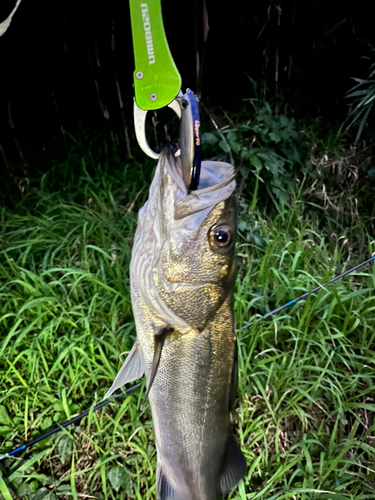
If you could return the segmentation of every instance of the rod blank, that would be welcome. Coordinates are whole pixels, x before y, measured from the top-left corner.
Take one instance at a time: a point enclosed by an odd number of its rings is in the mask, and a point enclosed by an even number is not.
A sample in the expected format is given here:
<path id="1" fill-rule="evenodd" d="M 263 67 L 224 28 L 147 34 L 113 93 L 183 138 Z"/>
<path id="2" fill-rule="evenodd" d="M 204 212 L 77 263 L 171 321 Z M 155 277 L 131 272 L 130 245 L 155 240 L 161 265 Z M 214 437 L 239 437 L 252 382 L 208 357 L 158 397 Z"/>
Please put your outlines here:
<path id="1" fill-rule="evenodd" d="M 269 317 L 291 305 L 292 305 L 314 293 L 323 288 L 329 284 L 334 282 L 349 274 L 362 267 L 368 264 L 375 259 L 375 255 L 373 257 L 361 263 L 356 266 L 333 278 L 329 281 L 317 287 L 310 291 L 305 293 L 293 300 L 292 300 L 285 304 L 277 308 L 263 316 L 254 320 L 241 328 L 243 330 L 250 327 L 254 324 Z"/>
<path id="2" fill-rule="evenodd" d="M 59 432 L 63 429 L 82 420 L 86 416 L 89 414 L 90 410 L 84 412 L 61 424 L 57 427 L 34 439 L 11 451 L 0 457 L 0 462 L 23 451 L 27 448 L 31 447 L 41 441 Z M 121 398 L 134 391 L 140 387 L 143 383 L 138 383 L 121 393 L 117 395 L 103 401 L 92 409 L 93 412 L 101 409 L 107 405 L 115 399 L 116 400 Z"/>

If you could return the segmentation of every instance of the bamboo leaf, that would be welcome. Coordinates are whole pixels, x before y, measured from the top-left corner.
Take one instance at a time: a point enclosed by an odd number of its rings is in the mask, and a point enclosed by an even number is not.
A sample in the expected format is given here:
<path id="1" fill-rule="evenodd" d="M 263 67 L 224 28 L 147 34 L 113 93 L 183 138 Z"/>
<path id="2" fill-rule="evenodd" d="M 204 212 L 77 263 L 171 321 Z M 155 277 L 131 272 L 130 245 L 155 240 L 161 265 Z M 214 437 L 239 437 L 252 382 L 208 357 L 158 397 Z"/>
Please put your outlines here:
<path id="1" fill-rule="evenodd" d="M 10 25 L 13 17 L 19 6 L 21 2 L 21 0 L 17 0 L 17 2 L 15 6 L 9 16 L 1 23 L 0 24 L 0 37 L 6 32 Z"/>

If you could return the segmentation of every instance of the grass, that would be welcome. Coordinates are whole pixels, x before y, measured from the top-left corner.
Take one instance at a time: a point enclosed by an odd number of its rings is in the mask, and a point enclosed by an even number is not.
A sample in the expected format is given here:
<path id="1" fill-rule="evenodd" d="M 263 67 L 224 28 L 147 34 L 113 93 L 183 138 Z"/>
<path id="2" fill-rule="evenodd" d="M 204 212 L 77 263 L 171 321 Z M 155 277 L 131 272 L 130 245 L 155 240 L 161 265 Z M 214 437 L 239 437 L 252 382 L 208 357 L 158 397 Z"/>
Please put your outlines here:
<path id="1" fill-rule="evenodd" d="M 83 411 L 103 397 L 134 340 L 135 332 L 131 309 L 128 270 L 137 211 L 145 201 L 154 163 L 123 160 L 118 147 L 111 148 L 102 140 L 85 147 L 78 143 L 45 173 L 30 173 L 30 188 L 24 197 L 10 200 L 5 190 L 0 233 L 0 451 L 6 452 L 55 424 Z M 229 498 L 270 500 L 275 499 L 375 499 L 375 388 L 375 322 L 374 273 L 369 266 L 265 321 L 239 332 L 239 388 L 232 421 L 248 464 L 247 477 Z M 142 407 L 142 390 L 83 419 L 79 425 L 66 430 L 0 465 L 0 497 L 38 500 L 93 498 L 102 499 L 154 499 L 156 455 L 149 405 Z M 346 268 L 368 258 L 374 250 L 363 224 L 345 230 L 334 239 L 327 225 L 310 216 L 309 207 L 300 200 L 274 218 L 260 211 L 248 213 L 249 200 L 241 200 L 235 311 L 238 327 L 249 322 L 255 313 L 263 314 L 327 280 L 342 266 Z"/>

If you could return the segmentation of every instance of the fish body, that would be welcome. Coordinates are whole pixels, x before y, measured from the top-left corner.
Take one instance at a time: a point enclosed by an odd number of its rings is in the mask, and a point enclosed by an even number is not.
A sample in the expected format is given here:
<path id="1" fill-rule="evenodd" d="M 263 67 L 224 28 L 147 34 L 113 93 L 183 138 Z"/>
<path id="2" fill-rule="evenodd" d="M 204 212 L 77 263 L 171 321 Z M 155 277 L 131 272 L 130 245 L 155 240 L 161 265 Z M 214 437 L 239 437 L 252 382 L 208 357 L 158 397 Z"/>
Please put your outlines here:
<path id="1" fill-rule="evenodd" d="M 111 391 L 145 373 L 154 426 L 157 451 L 157 489 L 160 500 L 216 500 L 230 491 L 244 475 L 245 462 L 233 439 L 229 426 L 229 411 L 236 383 L 236 345 L 235 326 L 232 308 L 235 270 L 236 203 L 234 170 L 231 165 L 219 162 L 202 162 L 200 190 L 188 193 L 178 161 L 174 156 L 172 147 L 163 149 L 150 190 L 149 199 L 139 213 L 130 267 L 131 297 L 138 339 L 112 387 Z"/>

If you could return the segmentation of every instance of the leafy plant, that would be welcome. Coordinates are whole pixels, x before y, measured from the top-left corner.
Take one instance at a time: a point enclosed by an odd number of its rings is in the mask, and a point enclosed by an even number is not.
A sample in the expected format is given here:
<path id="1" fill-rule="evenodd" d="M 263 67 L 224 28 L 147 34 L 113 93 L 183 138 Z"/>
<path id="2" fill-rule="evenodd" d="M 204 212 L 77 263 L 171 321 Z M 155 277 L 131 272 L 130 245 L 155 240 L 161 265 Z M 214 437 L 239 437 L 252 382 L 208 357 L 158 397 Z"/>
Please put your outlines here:
<path id="1" fill-rule="evenodd" d="M 353 100 L 351 105 L 351 109 L 348 114 L 347 119 L 348 124 L 346 129 L 349 130 L 354 125 L 358 127 L 358 130 L 355 141 L 357 142 L 368 125 L 369 116 L 373 108 L 375 101 L 375 63 L 372 63 L 369 69 L 369 74 L 367 79 L 354 78 L 352 79 L 358 83 L 347 93 L 346 97 Z"/>
<path id="2" fill-rule="evenodd" d="M 249 214 L 253 199 L 245 188 L 240 203 L 238 260 L 239 266 L 234 305 L 239 343 L 239 380 L 237 398 L 232 415 L 232 424 L 249 465 L 246 478 L 231 495 L 231 499 L 262 500 L 294 498 L 298 500 L 366 500 L 375 497 L 374 474 L 374 444 L 375 322 L 374 275 L 370 267 L 348 278 L 269 319 L 242 331 L 243 325 L 332 277 L 337 266 L 356 255 L 352 265 L 374 251 L 373 237 L 368 237 L 362 225 L 343 231 L 347 246 L 335 242 L 328 227 L 311 222 L 301 201 L 297 197 L 288 209 L 280 207 L 281 215 L 270 217 L 260 200 Z M 145 200 L 153 166 L 122 163 L 103 140 L 74 146 L 66 163 L 55 162 L 54 168 L 31 178 L 30 189 L 20 200 L 1 209 L 0 250 L 0 451 L 1 455 L 88 407 L 104 396 L 134 339 L 135 327 L 131 312 L 128 272 L 137 208 Z M 109 499 L 155 499 L 156 452 L 149 405 L 142 409 L 143 391 L 138 391 L 100 412 L 91 413 L 79 425 L 51 438 L 0 464 L 0 496 L 25 500 Z M 248 179 L 255 178 L 248 158 L 242 160 L 249 170 Z M 365 239 L 366 248 L 355 244 L 358 232 Z M 236 141 L 251 139 L 240 132 Z M 265 177 L 271 172 L 262 166 L 261 174 Z M 277 149 L 283 140 L 270 142 Z"/>
<path id="3" fill-rule="evenodd" d="M 232 158 L 238 167 L 241 175 L 245 181 L 252 198 L 251 206 L 253 210 L 260 200 L 264 201 L 270 198 L 277 208 L 290 205 L 292 195 L 296 194 L 300 180 L 302 174 L 310 172 L 312 166 L 309 157 L 310 145 L 305 134 L 299 130 L 296 120 L 283 115 L 275 115 L 272 111 L 270 104 L 266 101 L 258 108 L 258 99 L 247 99 L 253 109 L 252 119 L 243 124 L 226 127 L 218 131 L 203 134 L 202 140 L 206 155 L 211 155 L 217 158 Z M 217 155 L 218 147 L 224 154 Z"/>

